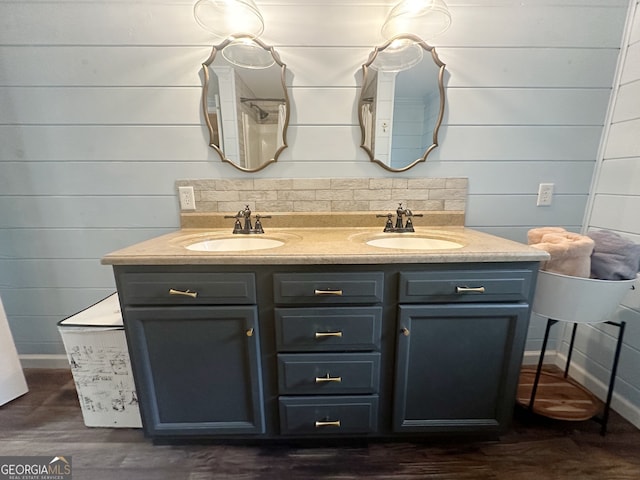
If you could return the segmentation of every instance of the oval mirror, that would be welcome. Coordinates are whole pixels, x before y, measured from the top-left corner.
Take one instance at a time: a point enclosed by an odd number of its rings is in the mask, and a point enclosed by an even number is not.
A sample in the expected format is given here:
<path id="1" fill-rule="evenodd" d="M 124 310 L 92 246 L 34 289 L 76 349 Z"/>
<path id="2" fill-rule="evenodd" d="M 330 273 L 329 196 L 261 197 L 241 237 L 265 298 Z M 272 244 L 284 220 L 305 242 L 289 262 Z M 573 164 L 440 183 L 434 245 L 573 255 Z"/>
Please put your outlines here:
<path id="1" fill-rule="evenodd" d="M 438 146 L 438 131 L 443 119 L 445 104 L 444 76 L 445 66 L 438 57 L 435 49 L 415 35 L 398 35 L 381 46 L 375 48 L 362 68 L 363 76 L 358 112 L 361 131 L 361 146 L 367 153 L 372 161 L 393 172 L 402 172 L 425 160 L 431 151 Z"/>
<path id="2" fill-rule="evenodd" d="M 210 135 L 209 145 L 216 151 L 222 160 L 245 172 L 255 172 L 276 161 L 283 150 L 287 147 L 286 135 L 289 119 L 289 100 L 285 82 L 286 66 L 272 47 L 267 46 L 258 39 L 238 34 L 213 47 L 210 57 L 203 64 L 204 83 L 202 101 L 204 116 Z"/>

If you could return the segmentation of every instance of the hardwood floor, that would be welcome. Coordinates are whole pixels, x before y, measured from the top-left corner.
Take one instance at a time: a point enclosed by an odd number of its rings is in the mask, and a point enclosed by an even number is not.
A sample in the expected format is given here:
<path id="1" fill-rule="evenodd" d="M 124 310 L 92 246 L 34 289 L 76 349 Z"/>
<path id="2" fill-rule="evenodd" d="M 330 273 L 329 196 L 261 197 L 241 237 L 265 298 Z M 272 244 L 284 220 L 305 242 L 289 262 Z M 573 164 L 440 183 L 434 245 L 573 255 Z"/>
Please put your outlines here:
<path id="1" fill-rule="evenodd" d="M 27 369 L 26 374 L 30 392 L 0 408 L 0 455 L 66 455 L 72 457 L 74 479 L 103 480 L 130 480 L 162 479 L 183 480 L 228 479 L 242 480 L 319 479 L 346 480 L 356 478 L 401 480 L 433 479 L 492 480 L 637 480 L 640 476 L 640 431 L 614 413 L 609 423 L 609 433 L 604 437 L 599 435 L 600 425 L 593 421 L 561 422 L 532 415 L 518 406 L 512 430 L 498 441 L 433 441 L 426 443 L 377 443 L 343 446 L 300 447 L 290 446 L 191 445 L 175 446 L 154 445 L 144 437 L 140 429 L 85 428 L 70 372 L 66 370 Z"/>

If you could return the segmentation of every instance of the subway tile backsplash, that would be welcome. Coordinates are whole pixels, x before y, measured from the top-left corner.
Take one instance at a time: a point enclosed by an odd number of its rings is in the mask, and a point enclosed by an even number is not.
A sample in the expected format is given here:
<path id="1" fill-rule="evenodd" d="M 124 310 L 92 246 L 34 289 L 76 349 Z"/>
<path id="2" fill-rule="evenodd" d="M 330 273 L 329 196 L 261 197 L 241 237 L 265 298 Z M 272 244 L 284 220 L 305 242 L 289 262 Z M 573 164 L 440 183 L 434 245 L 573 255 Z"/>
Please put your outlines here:
<path id="1" fill-rule="evenodd" d="M 194 187 L 197 212 L 236 212 L 248 203 L 254 211 L 269 212 L 343 212 L 366 211 L 394 211 L 399 202 L 414 211 L 445 212 L 465 212 L 468 187 L 468 178 L 345 178 L 335 179 L 319 178 L 315 179 L 203 179 L 192 180 L 186 179 L 176 181 L 176 187 L 189 185 Z"/>

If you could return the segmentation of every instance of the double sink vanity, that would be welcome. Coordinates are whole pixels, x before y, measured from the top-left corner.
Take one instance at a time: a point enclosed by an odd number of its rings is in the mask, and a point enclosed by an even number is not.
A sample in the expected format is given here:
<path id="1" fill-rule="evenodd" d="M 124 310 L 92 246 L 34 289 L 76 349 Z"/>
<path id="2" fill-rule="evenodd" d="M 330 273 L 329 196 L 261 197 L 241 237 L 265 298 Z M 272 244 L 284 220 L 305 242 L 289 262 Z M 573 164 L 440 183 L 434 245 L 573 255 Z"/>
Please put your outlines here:
<path id="1" fill-rule="evenodd" d="M 233 179 L 215 179 L 215 188 L 206 191 L 206 179 L 178 185 L 187 196 L 182 208 L 208 210 L 226 222 L 181 230 L 107 255 L 102 262 L 113 266 L 145 433 L 157 442 L 194 438 L 273 440 L 328 438 L 402 439 L 441 434 L 476 434 L 495 436 L 506 430 L 511 417 L 539 264 L 548 254 L 527 246 L 445 222 L 428 221 L 414 229 L 412 212 L 399 206 L 395 216 L 373 214 L 390 198 L 400 198 L 432 216 L 464 216 L 467 178 L 258 179 L 249 186 Z M 287 145 L 290 105 L 287 67 L 274 48 L 247 34 L 234 34 L 213 48 L 203 67 L 202 111 L 209 134 L 208 143 L 222 161 L 245 173 L 256 172 L 276 162 Z M 439 144 L 438 135 L 445 109 L 445 66 L 432 46 L 408 32 L 375 47 L 362 67 L 357 109 L 361 135 L 360 146 L 372 162 L 391 172 L 404 172 L 425 160 Z M 279 213 L 264 224 L 258 216 L 252 225 L 249 207 L 230 218 L 220 214 L 249 192 L 260 210 Z M 283 215 L 284 210 L 300 212 L 331 212 L 302 226 L 297 215 Z M 238 46 L 252 50 L 252 64 L 243 64 L 234 53 Z M 359 213 L 332 211 L 348 199 Z"/>
<path id="2" fill-rule="evenodd" d="M 199 209 L 217 212 L 216 222 L 174 232 L 107 255 L 102 262 L 113 266 L 145 433 L 157 442 L 192 438 L 272 440 L 333 438 L 404 439 L 440 434 L 477 434 L 495 437 L 507 429 L 511 417 L 538 268 L 548 254 L 527 246 L 459 226 L 465 223 L 428 221 L 414 228 L 412 212 L 399 206 L 395 216 L 371 213 L 391 198 L 402 198 L 434 218 L 464 217 L 467 179 L 410 179 L 256 179 L 257 185 L 222 179 L 209 192 L 203 179 L 178 185 L 188 194 L 196 185 Z M 210 145 L 223 161 L 244 172 L 256 172 L 275 162 L 286 147 L 290 110 L 287 68 L 274 48 L 243 34 L 230 37 L 214 47 L 203 66 L 202 106 Z M 362 147 L 371 161 L 392 172 L 403 172 L 424 161 L 437 144 L 445 107 L 444 65 L 433 48 L 414 35 L 403 34 L 374 49 L 363 66 L 358 108 Z M 260 209 L 277 213 L 264 224 L 258 216 L 252 225 L 250 207 L 231 217 L 221 214 L 246 193 L 260 192 Z M 239 41 L 252 45 L 264 68 L 257 70 L 228 60 Z M 394 62 L 398 41 L 412 51 L 415 61 L 398 69 Z M 299 212 L 331 212 L 303 225 L 299 215 L 284 215 L 286 209 Z M 357 212 L 334 212 L 346 198 L 355 203 Z M 193 209 L 195 198 L 185 201 Z"/>
<path id="3" fill-rule="evenodd" d="M 113 266 L 146 435 L 159 442 L 193 439 L 291 440 L 320 438 L 405 439 L 441 434 L 477 434 L 494 437 L 505 431 L 511 418 L 538 267 L 546 253 L 518 243 L 462 227 L 417 227 L 410 233 L 382 232 L 382 225 L 374 227 L 267 228 L 261 235 L 232 234 L 232 228 L 194 229 L 187 228 L 108 254 L 102 262 Z"/>

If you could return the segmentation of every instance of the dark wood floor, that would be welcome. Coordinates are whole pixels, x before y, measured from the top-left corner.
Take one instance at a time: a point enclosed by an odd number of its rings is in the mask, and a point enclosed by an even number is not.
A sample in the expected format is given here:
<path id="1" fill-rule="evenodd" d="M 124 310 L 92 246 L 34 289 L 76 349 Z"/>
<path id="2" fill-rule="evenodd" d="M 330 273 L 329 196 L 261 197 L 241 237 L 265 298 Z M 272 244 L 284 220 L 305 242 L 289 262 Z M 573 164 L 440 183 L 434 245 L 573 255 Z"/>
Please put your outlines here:
<path id="1" fill-rule="evenodd" d="M 498 441 L 437 441 L 426 443 L 372 443 L 368 445 L 307 447 L 215 445 L 158 446 L 145 439 L 140 430 L 91 428 L 84 426 L 73 382 L 68 370 L 29 369 L 25 371 L 31 392 L 0 408 L 0 455 L 72 455 L 74 479 L 158 480 L 245 479 L 275 480 L 284 479 L 325 479 L 344 480 L 356 478 L 404 480 L 430 479 L 507 480 L 632 480 L 640 480 L 640 431 L 615 414 L 611 417 L 608 435 L 601 437 L 597 422 L 559 422 L 531 415 L 518 407 L 512 430 Z"/>

